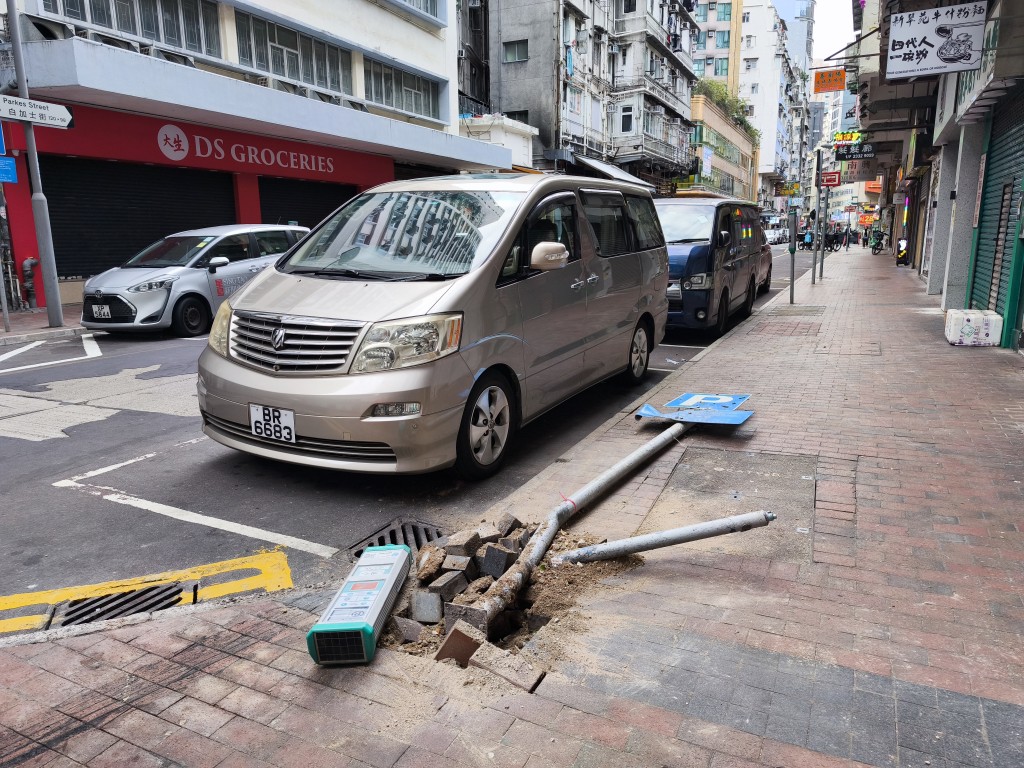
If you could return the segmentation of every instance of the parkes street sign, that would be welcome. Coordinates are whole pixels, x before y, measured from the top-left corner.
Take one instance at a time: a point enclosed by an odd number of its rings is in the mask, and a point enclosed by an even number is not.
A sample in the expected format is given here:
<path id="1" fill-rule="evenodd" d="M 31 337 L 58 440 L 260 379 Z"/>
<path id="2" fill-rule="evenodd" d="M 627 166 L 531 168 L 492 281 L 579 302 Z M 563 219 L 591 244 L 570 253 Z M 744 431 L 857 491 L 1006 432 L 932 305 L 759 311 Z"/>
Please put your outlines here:
<path id="1" fill-rule="evenodd" d="M 0 95 L 0 119 L 25 121 L 49 127 L 67 128 L 73 119 L 71 113 L 65 106 L 12 96 Z"/>

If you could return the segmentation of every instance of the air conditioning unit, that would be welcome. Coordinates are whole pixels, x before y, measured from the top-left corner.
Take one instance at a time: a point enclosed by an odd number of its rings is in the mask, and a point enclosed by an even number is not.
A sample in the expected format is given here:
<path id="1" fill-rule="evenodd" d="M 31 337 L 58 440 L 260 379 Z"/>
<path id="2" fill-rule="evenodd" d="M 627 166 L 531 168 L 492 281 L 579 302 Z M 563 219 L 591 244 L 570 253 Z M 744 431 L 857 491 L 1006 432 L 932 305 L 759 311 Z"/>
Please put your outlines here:
<path id="1" fill-rule="evenodd" d="M 85 30 L 85 35 L 80 31 L 75 34 L 86 39 L 112 47 L 119 48 L 136 52 L 140 52 L 140 47 L 137 43 L 116 37 L 96 32 L 92 30 Z"/>
<path id="2" fill-rule="evenodd" d="M 481 7 L 481 0 L 468 0 L 467 7 L 472 8 L 477 8 Z"/>
<path id="3" fill-rule="evenodd" d="M 463 59 L 467 58 L 468 53 L 466 48 L 459 48 L 457 55 L 458 59 Z"/>
<path id="4" fill-rule="evenodd" d="M 260 76 L 255 82 L 259 85 L 284 92 L 299 95 L 301 89 L 297 86 L 274 78 Z"/>
<path id="5" fill-rule="evenodd" d="M 651 107 L 650 111 L 655 114 L 664 114 L 665 110 L 664 105 L 655 105 Z"/>
<path id="6" fill-rule="evenodd" d="M 681 123 L 681 119 L 679 118 L 670 118 L 665 121 L 670 125 L 680 125 Z"/>
<path id="7" fill-rule="evenodd" d="M 608 102 L 605 106 L 607 113 L 614 113 L 617 107 L 616 103 L 612 102 Z"/>
<path id="8" fill-rule="evenodd" d="M 620 46 L 616 43 L 610 43 L 608 47 L 609 53 L 616 54 L 620 53 Z"/>
<path id="9" fill-rule="evenodd" d="M 717 6 L 717 2 L 713 1 L 712 1 L 708 3 L 708 10 L 716 10 Z"/>
<path id="10" fill-rule="evenodd" d="M 193 57 L 179 53 L 167 51 L 152 45 L 145 45 L 140 47 L 140 51 L 143 55 L 147 55 L 181 65 L 195 68 L 196 65 Z"/>

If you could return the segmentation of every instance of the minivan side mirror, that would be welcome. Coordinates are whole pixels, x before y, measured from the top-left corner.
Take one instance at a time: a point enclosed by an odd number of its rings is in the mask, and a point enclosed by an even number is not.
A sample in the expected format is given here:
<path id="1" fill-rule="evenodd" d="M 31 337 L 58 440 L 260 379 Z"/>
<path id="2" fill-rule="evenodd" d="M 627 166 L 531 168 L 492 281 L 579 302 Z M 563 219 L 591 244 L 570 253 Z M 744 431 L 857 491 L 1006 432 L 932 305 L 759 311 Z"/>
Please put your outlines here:
<path id="1" fill-rule="evenodd" d="M 228 258 L 223 256 L 216 256 L 211 258 L 207 266 L 209 273 L 214 274 L 219 267 L 227 266 L 230 262 Z"/>
<path id="2" fill-rule="evenodd" d="M 569 253 L 563 244 L 555 242 L 540 242 L 535 245 L 531 254 L 531 268 L 539 270 L 551 270 L 565 267 L 569 259 Z"/>
<path id="3" fill-rule="evenodd" d="M 731 233 L 726 230 L 720 230 L 718 238 L 718 247 L 727 247 L 731 242 Z"/>

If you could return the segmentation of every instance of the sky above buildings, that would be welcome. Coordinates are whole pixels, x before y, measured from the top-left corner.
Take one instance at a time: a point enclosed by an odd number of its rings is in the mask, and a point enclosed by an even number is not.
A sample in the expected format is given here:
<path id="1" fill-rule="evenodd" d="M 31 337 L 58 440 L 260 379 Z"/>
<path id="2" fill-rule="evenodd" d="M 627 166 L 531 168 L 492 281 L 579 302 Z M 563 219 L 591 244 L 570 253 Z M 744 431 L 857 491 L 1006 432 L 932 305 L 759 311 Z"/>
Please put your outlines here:
<path id="1" fill-rule="evenodd" d="M 814 59 L 820 60 L 834 53 L 850 43 L 854 40 L 852 16 L 852 0 L 819 0 L 816 4 L 813 45 Z"/>

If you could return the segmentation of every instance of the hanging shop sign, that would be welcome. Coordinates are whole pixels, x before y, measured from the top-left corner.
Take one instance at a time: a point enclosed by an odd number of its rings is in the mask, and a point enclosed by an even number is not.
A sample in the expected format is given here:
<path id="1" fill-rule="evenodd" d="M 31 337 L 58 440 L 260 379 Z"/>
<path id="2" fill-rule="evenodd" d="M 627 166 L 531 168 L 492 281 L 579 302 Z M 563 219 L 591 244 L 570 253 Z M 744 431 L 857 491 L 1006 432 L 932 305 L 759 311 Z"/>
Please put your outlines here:
<path id="1" fill-rule="evenodd" d="M 981 67 L 984 30 L 987 11 L 987 0 L 924 10 L 892 14 L 890 22 L 889 45 L 887 55 L 886 77 L 890 80 L 976 70 Z"/>
<path id="2" fill-rule="evenodd" d="M 797 195 L 800 193 L 800 183 L 795 181 L 793 182 L 784 182 L 775 184 L 775 195 L 781 197 L 789 197 Z"/>
<path id="3" fill-rule="evenodd" d="M 869 159 L 876 157 L 876 149 L 874 144 L 870 142 L 854 145 L 840 145 L 835 147 L 835 161 L 843 161 Z"/>
<path id="4" fill-rule="evenodd" d="M 839 131 L 834 133 L 833 143 L 836 147 L 857 145 L 861 143 L 864 137 L 862 133 L 858 131 Z"/>
<path id="5" fill-rule="evenodd" d="M 815 70 L 813 93 L 839 92 L 844 91 L 846 87 L 846 73 L 845 69 Z"/>
<path id="6" fill-rule="evenodd" d="M 841 179 L 842 183 L 848 183 L 873 180 L 877 175 L 877 169 L 874 160 L 851 160 L 842 164 Z"/>
<path id="7" fill-rule="evenodd" d="M 840 185 L 840 178 L 841 174 L 838 170 L 833 172 L 822 172 L 820 176 L 820 187 L 836 187 Z"/>

